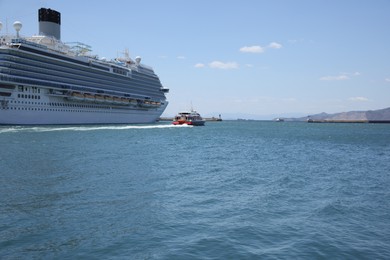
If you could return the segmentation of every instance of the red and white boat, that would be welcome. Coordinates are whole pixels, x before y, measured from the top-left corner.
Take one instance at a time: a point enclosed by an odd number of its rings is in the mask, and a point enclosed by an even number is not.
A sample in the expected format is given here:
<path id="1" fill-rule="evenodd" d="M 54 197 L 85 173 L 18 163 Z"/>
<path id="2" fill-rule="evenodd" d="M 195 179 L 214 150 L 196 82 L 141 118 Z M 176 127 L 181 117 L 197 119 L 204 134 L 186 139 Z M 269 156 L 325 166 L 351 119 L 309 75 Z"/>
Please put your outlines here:
<path id="1" fill-rule="evenodd" d="M 191 110 L 191 111 L 187 112 L 189 111 L 180 112 L 176 115 L 173 121 L 173 124 L 176 125 L 180 125 L 187 124 L 185 125 L 203 126 L 205 123 L 205 121 L 197 111 Z"/>

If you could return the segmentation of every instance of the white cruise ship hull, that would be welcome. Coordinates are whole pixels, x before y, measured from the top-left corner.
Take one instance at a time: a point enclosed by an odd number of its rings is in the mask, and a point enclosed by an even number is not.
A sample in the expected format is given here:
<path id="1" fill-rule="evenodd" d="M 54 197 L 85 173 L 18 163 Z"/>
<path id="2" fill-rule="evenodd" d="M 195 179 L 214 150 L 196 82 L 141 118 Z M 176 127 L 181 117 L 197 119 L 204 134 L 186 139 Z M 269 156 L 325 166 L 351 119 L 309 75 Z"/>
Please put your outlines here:
<path id="1" fill-rule="evenodd" d="M 101 95 L 96 96 L 90 95 L 82 95 L 76 96 L 69 94 L 67 90 L 63 91 L 55 90 L 45 87 L 36 87 L 15 85 L 8 83 L 0 82 L 0 125 L 40 125 L 73 124 L 124 124 L 147 123 L 153 123 L 157 121 L 169 103 L 166 101 L 156 104 L 146 103 L 144 101 L 132 102 L 129 98 L 117 101 L 108 95 L 105 100 Z"/>
<path id="2" fill-rule="evenodd" d="M 133 124 L 152 123 L 157 122 L 166 107 L 162 107 L 153 111 L 147 110 L 138 110 L 140 109 L 128 110 L 118 109 L 114 107 L 102 109 L 100 108 L 67 108 L 62 106 L 47 108 L 39 107 L 32 105 L 22 105 L 24 106 L 14 107 L 0 108 L 0 125 L 55 125 L 78 124 Z"/>

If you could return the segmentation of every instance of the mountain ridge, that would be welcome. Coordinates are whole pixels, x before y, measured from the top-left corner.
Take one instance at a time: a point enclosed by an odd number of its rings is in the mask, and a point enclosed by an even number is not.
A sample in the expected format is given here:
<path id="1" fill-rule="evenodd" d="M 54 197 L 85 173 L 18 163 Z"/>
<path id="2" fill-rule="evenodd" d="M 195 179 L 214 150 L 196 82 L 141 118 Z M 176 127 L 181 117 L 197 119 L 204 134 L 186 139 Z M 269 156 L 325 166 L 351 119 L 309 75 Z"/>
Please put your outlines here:
<path id="1" fill-rule="evenodd" d="M 282 118 L 286 121 L 331 121 L 335 122 L 340 121 L 347 121 L 345 122 L 352 121 L 366 122 L 385 121 L 390 121 L 390 107 L 382 109 L 375 110 L 359 111 L 353 111 L 330 114 L 323 112 L 321 113 L 298 118 Z"/>

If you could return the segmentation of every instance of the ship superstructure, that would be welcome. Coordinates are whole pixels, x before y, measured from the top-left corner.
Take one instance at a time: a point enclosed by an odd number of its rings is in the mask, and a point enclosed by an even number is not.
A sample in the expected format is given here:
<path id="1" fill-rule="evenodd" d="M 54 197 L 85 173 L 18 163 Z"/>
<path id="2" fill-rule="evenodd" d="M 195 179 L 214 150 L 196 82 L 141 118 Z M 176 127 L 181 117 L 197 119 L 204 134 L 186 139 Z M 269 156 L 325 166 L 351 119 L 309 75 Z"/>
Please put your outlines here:
<path id="1" fill-rule="evenodd" d="M 168 104 L 165 94 L 169 91 L 162 84 L 152 68 L 141 63 L 141 58 L 137 57 L 134 61 L 130 58 L 127 51 L 124 57 L 108 61 L 89 54 L 91 49 L 88 45 L 80 43 L 65 44 L 60 41 L 60 33 L 61 17 L 58 11 L 42 8 L 38 10 L 39 22 L 39 35 L 26 38 L 20 37 L 19 32 L 23 25 L 19 22 L 14 22 L 16 36 L 2 35 L 0 30 L 0 124 L 30 125 L 35 124 L 97 124 L 120 123 L 147 123 L 156 122 Z"/>

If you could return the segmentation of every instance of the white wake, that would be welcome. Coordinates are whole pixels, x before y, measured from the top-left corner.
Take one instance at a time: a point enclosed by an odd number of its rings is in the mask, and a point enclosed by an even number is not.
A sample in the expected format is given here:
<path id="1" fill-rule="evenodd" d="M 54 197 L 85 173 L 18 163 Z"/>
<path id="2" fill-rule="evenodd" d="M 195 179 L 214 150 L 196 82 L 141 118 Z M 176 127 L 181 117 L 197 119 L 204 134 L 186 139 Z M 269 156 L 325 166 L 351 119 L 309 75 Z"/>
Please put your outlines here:
<path id="1" fill-rule="evenodd" d="M 110 130 L 117 130 L 140 129 L 153 129 L 176 128 L 186 128 L 194 126 L 184 125 L 160 124 L 154 124 L 152 125 L 103 125 L 99 126 L 95 125 L 93 126 L 63 126 L 59 127 L 53 126 L 39 126 L 29 127 L 25 126 L 5 127 L 0 127 L 0 134 L 6 133 L 25 132 L 43 132 L 66 131 L 87 131 Z"/>

